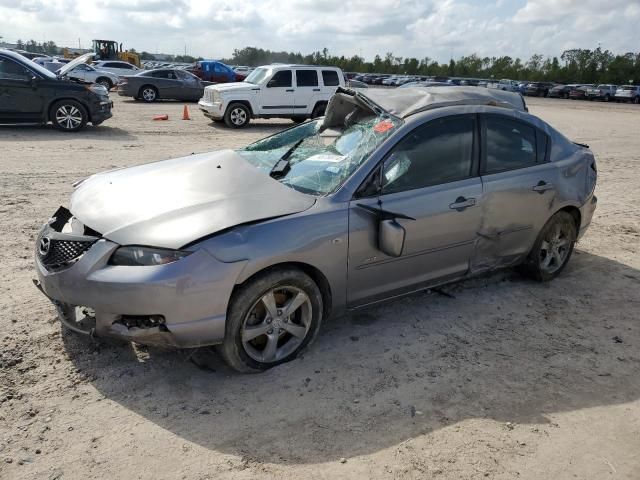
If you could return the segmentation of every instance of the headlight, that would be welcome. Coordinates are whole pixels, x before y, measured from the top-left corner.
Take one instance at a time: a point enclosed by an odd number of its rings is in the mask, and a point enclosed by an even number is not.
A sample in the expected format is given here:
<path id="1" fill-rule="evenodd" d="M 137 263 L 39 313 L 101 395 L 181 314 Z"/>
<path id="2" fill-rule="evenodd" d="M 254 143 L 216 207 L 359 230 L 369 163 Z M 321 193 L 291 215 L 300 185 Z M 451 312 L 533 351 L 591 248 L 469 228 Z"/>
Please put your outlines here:
<path id="1" fill-rule="evenodd" d="M 98 95 L 104 96 L 108 96 L 108 90 L 102 85 L 96 84 L 86 85 L 87 90 L 88 90 Z"/>
<path id="2" fill-rule="evenodd" d="M 151 266 L 162 265 L 174 262 L 192 253 L 193 252 L 156 248 L 136 246 L 123 246 L 116 250 L 109 260 L 109 264 L 123 266 Z"/>

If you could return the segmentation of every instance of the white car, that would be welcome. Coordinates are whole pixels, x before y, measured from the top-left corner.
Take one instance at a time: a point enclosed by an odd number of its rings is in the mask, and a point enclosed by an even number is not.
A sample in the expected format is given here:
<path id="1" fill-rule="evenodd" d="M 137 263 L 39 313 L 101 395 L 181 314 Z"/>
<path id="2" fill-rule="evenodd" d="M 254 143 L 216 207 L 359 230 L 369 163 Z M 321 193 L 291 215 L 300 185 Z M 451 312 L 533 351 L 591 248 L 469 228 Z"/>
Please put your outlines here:
<path id="1" fill-rule="evenodd" d="M 82 63 L 66 72 L 66 77 L 78 79 L 102 85 L 108 90 L 118 83 L 119 79 L 118 75 L 105 70 L 99 70 L 90 65 Z"/>
<path id="2" fill-rule="evenodd" d="M 329 100 L 339 86 L 344 86 L 344 76 L 340 68 L 300 65 L 274 64 L 256 68 L 243 82 L 226 83 L 207 86 L 198 106 L 205 116 L 216 121 L 224 121 L 230 128 L 243 128 L 249 123 L 251 118 L 290 118 L 296 121 L 322 116 Z"/>
<path id="3" fill-rule="evenodd" d="M 127 75 L 134 75 L 139 72 L 143 70 L 143 69 L 124 61 L 106 60 L 101 60 L 93 62 L 92 66 L 96 69 L 113 73 L 119 77 Z"/>
<path id="4" fill-rule="evenodd" d="M 491 88 L 500 90 L 504 91 L 517 92 L 521 91 L 519 82 L 513 80 L 507 79 L 502 79 L 498 82 L 492 82 L 487 84 L 487 88 Z"/>
<path id="5" fill-rule="evenodd" d="M 628 85 L 623 85 L 618 87 L 615 93 L 615 101 L 630 102 L 637 104 L 640 104 L 640 86 Z"/>

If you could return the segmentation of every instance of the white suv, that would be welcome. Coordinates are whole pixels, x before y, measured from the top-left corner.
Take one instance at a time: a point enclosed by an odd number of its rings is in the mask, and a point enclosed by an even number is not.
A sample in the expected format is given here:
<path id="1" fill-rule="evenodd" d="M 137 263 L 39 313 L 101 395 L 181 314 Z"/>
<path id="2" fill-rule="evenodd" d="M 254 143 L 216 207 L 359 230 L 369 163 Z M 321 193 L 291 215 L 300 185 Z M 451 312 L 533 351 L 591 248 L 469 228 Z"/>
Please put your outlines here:
<path id="1" fill-rule="evenodd" d="M 246 127 L 251 118 L 290 118 L 296 121 L 323 116 L 328 101 L 339 86 L 345 86 L 343 73 L 339 68 L 299 65 L 274 64 L 256 68 L 243 82 L 227 83 L 208 86 L 204 90 L 204 95 L 199 102 L 199 107 L 205 116 L 216 121 L 224 121 L 229 127 L 238 128 Z"/>

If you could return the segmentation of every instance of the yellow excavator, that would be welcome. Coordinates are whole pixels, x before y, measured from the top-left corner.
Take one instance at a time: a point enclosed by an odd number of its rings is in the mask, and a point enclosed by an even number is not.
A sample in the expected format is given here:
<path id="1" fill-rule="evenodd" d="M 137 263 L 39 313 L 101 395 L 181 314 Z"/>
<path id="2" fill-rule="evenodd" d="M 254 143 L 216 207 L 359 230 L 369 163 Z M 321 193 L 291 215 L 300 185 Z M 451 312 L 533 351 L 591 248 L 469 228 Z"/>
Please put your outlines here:
<path id="1" fill-rule="evenodd" d="M 122 43 L 118 44 L 117 42 L 110 40 L 105 40 L 93 39 L 92 44 L 93 50 L 96 55 L 95 60 L 120 60 L 125 61 L 138 67 L 140 67 L 140 58 L 138 54 L 122 49 Z"/>
<path id="2" fill-rule="evenodd" d="M 127 62 L 136 66 L 141 67 L 139 54 L 123 50 L 122 43 L 118 44 L 117 42 L 110 40 L 102 40 L 94 39 L 92 42 L 92 50 L 96 55 L 94 60 L 121 60 Z M 80 53 L 72 52 L 69 49 L 65 48 L 63 52 L 65 58 L 73 59 L 81 55 Z"/>

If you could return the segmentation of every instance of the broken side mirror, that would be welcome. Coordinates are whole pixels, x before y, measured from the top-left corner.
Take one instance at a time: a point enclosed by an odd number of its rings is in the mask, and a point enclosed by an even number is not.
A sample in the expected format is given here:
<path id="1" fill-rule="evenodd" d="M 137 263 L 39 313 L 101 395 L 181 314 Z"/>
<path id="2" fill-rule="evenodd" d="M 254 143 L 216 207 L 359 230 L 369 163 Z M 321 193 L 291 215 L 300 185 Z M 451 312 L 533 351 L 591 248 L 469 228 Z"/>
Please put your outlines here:
<path id="1" fill-rule="evenodd" d="M 406 233 L 405 229 L 394 219 L 385 219 L 378 222 L 378 248 L 387 255 L 393 257 L 401 257 L 404 245 Z"/>

